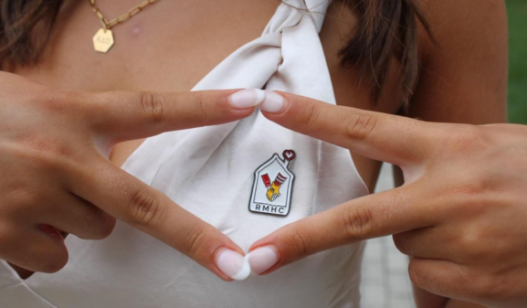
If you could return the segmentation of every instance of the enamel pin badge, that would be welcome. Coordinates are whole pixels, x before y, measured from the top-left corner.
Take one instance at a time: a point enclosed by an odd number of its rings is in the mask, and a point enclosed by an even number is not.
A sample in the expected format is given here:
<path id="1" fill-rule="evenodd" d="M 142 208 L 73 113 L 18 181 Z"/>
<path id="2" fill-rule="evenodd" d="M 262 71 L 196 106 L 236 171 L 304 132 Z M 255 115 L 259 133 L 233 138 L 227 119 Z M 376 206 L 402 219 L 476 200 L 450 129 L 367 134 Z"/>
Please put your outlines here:
<path id="1" fill-rule="evenodd" d="M 296 153 L 292 150 L 285 150 L 281 159 L 278 154 L 275 154 L 255 171 L 255 175 L 254 180 L 251 197 L 249 204 L 249 210 L 252 212 L 263 213 L 282 216 L 286 216 L 289 212 L 291 203 L 293 187 L 295 175 L 289 170 L 288 166 L 291 161 L 295 159 Z"/>

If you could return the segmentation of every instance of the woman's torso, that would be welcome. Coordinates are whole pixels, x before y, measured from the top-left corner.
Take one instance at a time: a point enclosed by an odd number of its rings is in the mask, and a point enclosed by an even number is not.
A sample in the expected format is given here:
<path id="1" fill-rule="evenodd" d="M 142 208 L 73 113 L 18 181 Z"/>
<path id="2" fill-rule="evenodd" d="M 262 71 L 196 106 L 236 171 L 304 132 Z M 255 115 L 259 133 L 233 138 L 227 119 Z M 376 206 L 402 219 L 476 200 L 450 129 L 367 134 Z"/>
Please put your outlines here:
<path id="1" fill-rule="evenodd" d="M 79 1 L 67 5 L 61 13 L 43 61 L 38 67 L 20 69 L 15 72 L 43 83 L 67 89 L 93 91 L 118 90 L 188 91 L 204 76 L 236 49 L 259 36 L 280 3 L 276 1 L 255 1 L 229 0 L 215 2 L 196 0 L 192 1 L 160 1 L 130 20 L 114 29 L 116 44 L 108 54 L 100 54 L 93 51 L 91 37 L 100 26 L 87 1 Z M 71 237 L 66 242 L 73 258 L 61 273 L 49 276 L 39 274 L 28 279 L 28 284 L 47 299 L 61 307 L 83 299 L 87 306 L 124 304 L 130 298 L 130 305 L 143 306 L 148 303 L 155 306 L 198 307 L 211 301 L 225 306 L 235 298 L 238 307 L 250 305 L 256 307 L 282 304 L 289 307 L 306 307 L 305 299 L 296 301 L 286 293 L 289 287 L 291 296 L 305 293 L 313 308 L 331 303 L 331 307 L 354 307 L 358 295 L 356 287 L 348 288 L 358 284 L 357 265 L 360 261 L 361 246 L 347 247 L 304 260 L 283 270 L 279 274 L 254 280 L 249 283 L 226 285 L 213 277 L 197 265 L 164 245 L 119 223 L 115 232 L 107 241 L 87 243 Z M 341 4 L 337 3 L 329 10 L 321 35 L 322 41 L 338 104 L 393 113 L 399 106 L 377 105 L 370 100 L 369 89 L 357 87 L 359 77 L 352 70 L 341 68 L 336 53 L 353 29 L 355 19 L 350 11 L 342 11 Z M 244 237 L 243 227 L 228 224 L 229 219 L 208 216 L 206 220 L 239 241 L 251 242 L 271 231 L 275 225 Z M 378 163 L 354 156 L 357 168 L 371 190 L 378 171 Z M 117 164 L 121 165 L 142 141 L 131 141 L 114 148 L 111 159 Z M 127 0 L 98 3 L 107 16 L 116 16 L 136 3 Z M 254 291 L 268 302 L 251 303 L 255 296 L 247 297 Z M 297 187 L 309 189 L 300 182 L 296 186 L 295 198 L 300 199 Z M 322 207 L 313 209 L 312 213 L 326 209 Z M 246 219 L 244 223 L 250 228 L 251 221 Z M 299 163 L 298 168 L 309 168 Z M 230 138 L 243 138 L 234 134 Z M 298 281 L 299 277 L 309 281 Z"/>

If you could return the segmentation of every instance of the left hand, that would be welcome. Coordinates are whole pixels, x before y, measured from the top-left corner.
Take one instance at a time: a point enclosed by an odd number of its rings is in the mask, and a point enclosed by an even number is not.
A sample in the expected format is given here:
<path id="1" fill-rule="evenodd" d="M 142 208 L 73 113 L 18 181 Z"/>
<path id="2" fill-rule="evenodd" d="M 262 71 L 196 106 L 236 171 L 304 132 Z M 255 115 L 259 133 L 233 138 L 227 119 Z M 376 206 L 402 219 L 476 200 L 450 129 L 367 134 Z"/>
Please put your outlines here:
<path id="1" fill-rule="evenodd" d="M 399 250 L 411 257 L 409 268 L 410 278 L 416 286 L 438 295 L 494 307 L 527 307 L 527 127 L 507 124 L 477 126 L 473 125 L 428 123 L 407 118 L 345 107 L 339 107 L 284 93 L 269 96 L 260 108 L 267 118 L 287 128 L 349 149 L 361 155 L 395 164 L 402 168 L 406 184 L 399 188 L 349 201 L 334 208 L 288 225 L 258 241 L 251 247 L 250 252 L 269 246 L 250 256 L 251 267 L 262 274 L 267 274 L 285 265 L 317 252 L 371 238 L 392 234 Z"/>

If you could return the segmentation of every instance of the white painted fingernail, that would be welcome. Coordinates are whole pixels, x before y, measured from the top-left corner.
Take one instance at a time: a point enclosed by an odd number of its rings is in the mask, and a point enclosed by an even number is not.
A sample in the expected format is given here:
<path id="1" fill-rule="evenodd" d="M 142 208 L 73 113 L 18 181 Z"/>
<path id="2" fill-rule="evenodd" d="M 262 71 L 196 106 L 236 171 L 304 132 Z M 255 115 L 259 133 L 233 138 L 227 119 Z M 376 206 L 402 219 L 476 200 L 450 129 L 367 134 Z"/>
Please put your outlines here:
<path id="1" fill-rule="evenodd" d="M 264 246 L 254 250 L 247 255 L 248 262 L 249 262 L 252 272 L 256 274 L 260 274 L 266 271 L 273 266 L 278 262 L 278 254 L 275 248 L 271 246 Z"/>
<path id="2" fill-rule="evenodd" d="M 244 109 L 253 107 L 260 104 L 265 98 L 265 91 L 258 89 L 246 89 L 233 93 L 229 98 L 230 105 L 234 108 L 240 109 Z"/>
<path id="3" fill-rule="evenodd" d="M 218 252 L 216 259 L 216 264 L 219 269 L 225 274 L 235 280 L 241 281 L 246 279 L 250 275 L 251 271 L 249 263 L 245 257 L 229 249 L 225 248 Z"/>
<path id="4" fill-rule="evenodd" d="M 265 91 L 265 95 L 264 100 L 260 107 L 261 110 L 266 112 L 273 113 L 277 113 L 282 110 L 285 103 L 285 99 L 282 96 L 275 92 L 271 91 Z"/>

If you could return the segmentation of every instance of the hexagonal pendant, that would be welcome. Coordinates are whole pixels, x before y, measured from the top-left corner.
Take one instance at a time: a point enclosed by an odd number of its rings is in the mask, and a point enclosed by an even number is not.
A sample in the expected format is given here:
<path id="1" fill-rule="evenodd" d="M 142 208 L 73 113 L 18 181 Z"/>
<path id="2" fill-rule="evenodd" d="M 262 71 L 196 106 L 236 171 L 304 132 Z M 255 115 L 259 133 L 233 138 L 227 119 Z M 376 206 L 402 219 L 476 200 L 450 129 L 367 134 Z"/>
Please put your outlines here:
<path id="1" fill-rule="evenodd" d="M 106 53 L 111 49 L 114 44 L 114 40 L 112 31 L 108 29 L 99 29 L 97 33 L 94 35 L 93 39 L 94 49 L 99 52 Z"/>

